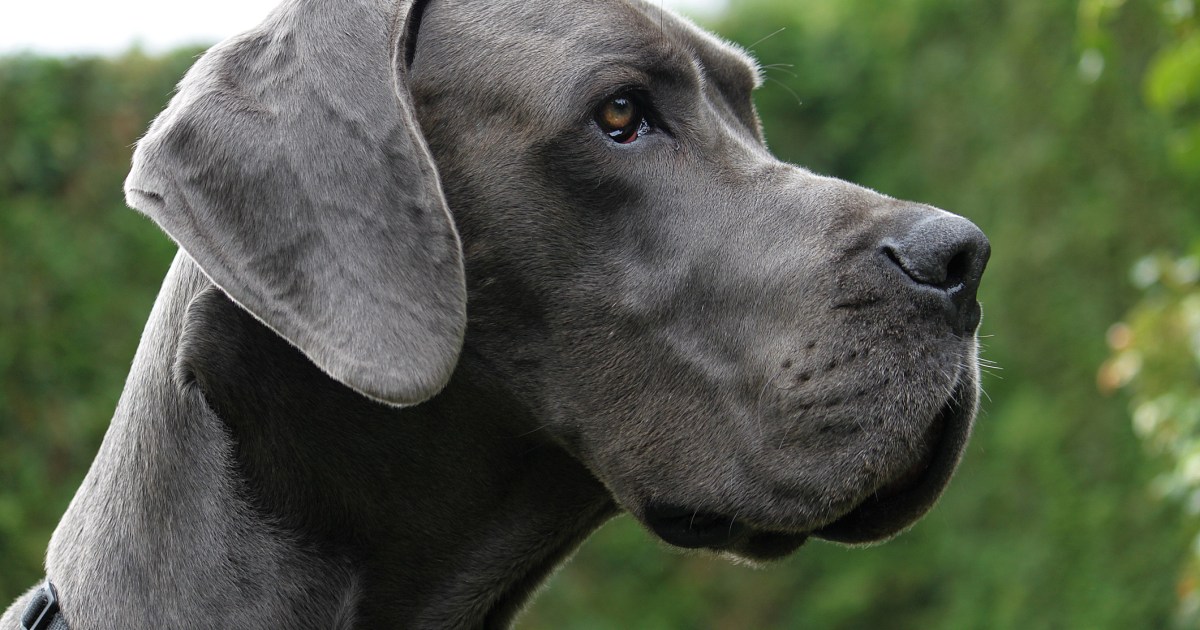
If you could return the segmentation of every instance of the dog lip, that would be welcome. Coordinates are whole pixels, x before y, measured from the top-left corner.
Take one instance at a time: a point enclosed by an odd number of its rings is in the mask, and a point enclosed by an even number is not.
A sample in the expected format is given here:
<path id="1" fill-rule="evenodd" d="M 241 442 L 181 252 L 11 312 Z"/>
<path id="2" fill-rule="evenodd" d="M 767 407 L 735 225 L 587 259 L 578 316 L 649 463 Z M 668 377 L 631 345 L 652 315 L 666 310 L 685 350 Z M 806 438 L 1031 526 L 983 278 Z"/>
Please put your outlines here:
<path id="1" fill-rule="evenodd" d="M 746 525 L 734 518 L 724 515 L 704 512 L 672 505 L 652 503 L 644 508 L 643 519 L 659 538 L 671 545 L 688 549 L 703 548 L 721 549 L 729 546 L 739 540 L 747 530 Z"/>
<path id="2" fill-rule="evenodd" d="M 837 520 L 812 532 L 814 536 L 831 541 L 852 544 L 877 542 L 889 539 L 917 521 L 930 509 L 945 487 L 956 468 L 971 429 L 974 406 L 974 380 L 964 379 L 941 410 L 926 436 L 931 446 L 925 456 L 896 479 L 885 485 Z"/>
<path id="3" fill-rule="evenodd" d="M 974 378 L 965 375 L 924 433 L 924 443 L 928 445 L 923 456 L 894 479 L 875 490 L 870 496 L 849 508 L 839 517 L 820 526 L 790 527 L 770 520 L 742 519 L 715 512 L 652 501 L 644 504 L 638 518 L 662 540 L 674 546 L 691 549 L 703 548 L 727 552 L 751 561 L 767 561 L 784 557 L 799 548 L 811 537 L 849 544 L 880 542 L 896 535 L 918 520 L 930 509 L 942 492 L 956 468 L 972 428 L 975 406 L 976 387 Z"/>
<path id="4" fill-rule="evenodd" d="M 776 560 L 790 555 L 807 542 L 811 534 L 805 533 L 780 532 L 768 530 L 751 530 L 737 542 L 729 546 L 725 550 L 743 559 L 758 562 Z"/>
<path id="5" fill-rule="evenodd" d="M 642 518 L 660 539 L 673 546 L 689 549 L 705 549 L 721 552 L 727 552 L 750 561 L 772 561 L 789 555 L 805 543 L 810 536 L 809 532 L 789 532 L 753 528 L 740 520 L 722 514 L 703 512 L 680 506 L 653 503 L 646 506 Z"/>

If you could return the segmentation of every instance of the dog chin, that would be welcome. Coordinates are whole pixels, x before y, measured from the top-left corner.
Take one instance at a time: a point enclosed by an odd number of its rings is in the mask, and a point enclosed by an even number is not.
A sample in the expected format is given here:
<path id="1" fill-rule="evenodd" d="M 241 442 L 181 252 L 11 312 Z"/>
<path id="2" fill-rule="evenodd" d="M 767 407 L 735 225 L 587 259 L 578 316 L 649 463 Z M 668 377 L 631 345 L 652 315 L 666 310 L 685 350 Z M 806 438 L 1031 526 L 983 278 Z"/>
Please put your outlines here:
<path id="1" fill-rule="evenodd" d="M 810 538 L 809 534 L 761 531 L 750 534 L 736 544 L 724 550 L 730 559 L 755 564 L 761 564 L 785 558 L 799 549 Z"/>
<path id="2" fill-rule="evenodd" d="M 971 429 L 976 399 L 976 383 L 974 378 L 964 378 L 931 425 L 928 456 L 890 483 L 879 489 L 832 521 L 807 530 L 772 529 L 769 524 L 750 524 L 718 514 L 711 514 L 680 506 L 650 505 L 643 510 L 642 519 L 658 538 L 675 547 L 711 550 L 737 561 L 760 563 L 780 559 L 796 551 L 811 537 L 852 545 L 866 545 L 886 541 L 907 529 L 929 510 L 942 492 L 956 467 Z"/>
<path id="3" fill-rule="evenodd" d="M 880 489 L 840 518 L 812 532 L 815 536 L 830 541 L 848 544 L 870 544 L 885 541 L 904 531 L 922 517 L 933 505 L 944 490 L 957 467 L 972 427 L 977 397 L 977 380 L 973 377 L 962 380 L 936 418 L 928 457 L 898 479 Z"/>

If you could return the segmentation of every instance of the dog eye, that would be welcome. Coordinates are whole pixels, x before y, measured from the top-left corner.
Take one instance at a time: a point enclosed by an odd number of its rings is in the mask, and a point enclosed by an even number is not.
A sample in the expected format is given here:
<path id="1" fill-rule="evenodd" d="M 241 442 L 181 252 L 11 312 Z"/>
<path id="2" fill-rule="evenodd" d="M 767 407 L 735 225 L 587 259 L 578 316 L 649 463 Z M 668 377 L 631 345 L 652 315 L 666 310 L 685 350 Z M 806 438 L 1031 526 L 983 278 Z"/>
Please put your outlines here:
<path id="1" fill-rule="evenodd" d="M 614 141 L 623 144 L 628 144 L 633 142 L 650 130 L 650 126 L 641 108 L 635 100 L 627 96 L 617 96 L 609 99 L 596 111 L 595 120 L 600 129 Z"/>

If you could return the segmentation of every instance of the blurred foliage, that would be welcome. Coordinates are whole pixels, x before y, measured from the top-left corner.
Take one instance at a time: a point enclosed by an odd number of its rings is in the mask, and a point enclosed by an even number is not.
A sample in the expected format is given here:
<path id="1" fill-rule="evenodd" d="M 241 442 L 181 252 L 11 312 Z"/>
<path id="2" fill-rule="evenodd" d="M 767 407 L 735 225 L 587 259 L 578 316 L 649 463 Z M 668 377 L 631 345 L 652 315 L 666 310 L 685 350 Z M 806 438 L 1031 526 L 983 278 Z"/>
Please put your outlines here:
<path id="1" fill-rule="evenodd" d="M 1145 294 L 1123 323 L 1115 324 L 1108 332 L 1108 343 L 1115 353 L 1100 369 L 1099 383 L 1103 391 L 1112 391 L 1119 387 L 1129 387 L 1134 393 L 1132 406 L 1135 431 L 1151 451 L 1165 460 L 1170 467 L 1154 481 L 1154 488 L 1158 496 L 1172 499 L 1183 505 L 1191 520 L 1192 541 L 1178 585 L 1180 626 L 1200 627 L 1200 452 L 1200 246 L 1194 254 L 1177 259 L 1163 255 L 1147 256 L 1134 266 L 1133 281 Z"/>
<path id="2" fill-rule="evenodd" d="M 1176 591 L 1179 598 L 1177 624 L 1182 627 L 1200 627 L 1200 240 L 1189 255 L 1178 258 L 1161 253 L 1143 258 L 1133 266 L 1133 282 L 1144 294 L 1122 323 L 1110 327 L 1107 337 L 1113 354 L 1101 368 L 1098 379 L 1101 390 L 1109 392 L 1125 386 L 1132 394 L 1132 412 L 1135 430 L 1150 452 L 1159 456 L 1168 469 L 1154 481 L 1155 494 L 1181 504 L 1189 516 L 1192 539 L 1189 551 L 1180 551 L 1185 558 Z M 1145 102 L 1168 124 L 1167 148 L 1171 162 L 1180 174 L 1200 174 L 1200 24 L 1192 0 L 1176 0 L 1163 3 L 1163 18 L 1172 35 L 1150 62 L 1144 85 Z"/>
<path id="3" fill-rule="evenodd" d="M 1164 4 L 1164 16 L 1175 36 L 1154 58 L 1145 83 L 1146 98 L 1152 108 L 1172 122 L 1169 146 L 1173 160 L 1182 173 L 1200 173 L 1200 22 L 1197 18 L 1193 0 L 1173 0 Z"/>
<path id="4" fill-rule="evenodd" d="M 989 396 L 960 473 L 937 508 L 912 531 L 881 547 L 848 549 L 813 541 L 789 560 L 761 571 L 709 557 L 666 552 L 627 517 L 606 525 L 555 578 L 519 623 L 528 628 L 1148 628 L 1172 625 L 1179 558 L 1195 528 L 1146 490 L 1162 465 L 1144 457 L 1121 401 L 1098 394 L 1093 374 L 1108 355 L 1103 335 L 1139 296 L 1122 278 L 1148 250 L 1181 251 L 1200 236 L 1200 171 L 1187 166 L 1191 88 L 1157 75 L 1173 49 L 1185 50 L 1187 23 L 1164 19 L 1190 2 L 1147 0 L 1011 0 L 1003 3 L 950 0 L 740 0 L 708 25 L 761 59 L 768 81 L 756 96 L 771 147 L 785 159 L 901 197 L 932 203 L 972 218 L 989 234 L 995 252 L 983 285 L 985 356 L 1004 368 L 984 376 Z M 159 59 L 133 53 L 114 60 L 13 58 L 0 62 L 0 403 L 0 597 L 12 597 L 38 579 L 46 539 L 97 448 L 172 247 L 150 224 L 121 206 L 120 183 L 128 164 L 129 146 L 161 106 L 194 50 Z"/>

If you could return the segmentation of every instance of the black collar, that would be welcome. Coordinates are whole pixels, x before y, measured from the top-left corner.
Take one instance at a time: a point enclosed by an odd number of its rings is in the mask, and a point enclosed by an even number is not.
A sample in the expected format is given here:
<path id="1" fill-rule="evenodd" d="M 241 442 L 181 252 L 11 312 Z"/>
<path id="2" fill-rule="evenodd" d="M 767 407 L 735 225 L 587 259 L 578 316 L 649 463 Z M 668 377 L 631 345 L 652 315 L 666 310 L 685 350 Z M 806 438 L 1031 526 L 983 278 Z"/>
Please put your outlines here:
<path id="1" fill-rule="evenodd" d="M 21 618 L 22 630 L 69 630 L 67 622 L 61 613 L 57 591 L 48 578 L 35 593 L 33 598 L 27 606 Z"/>

